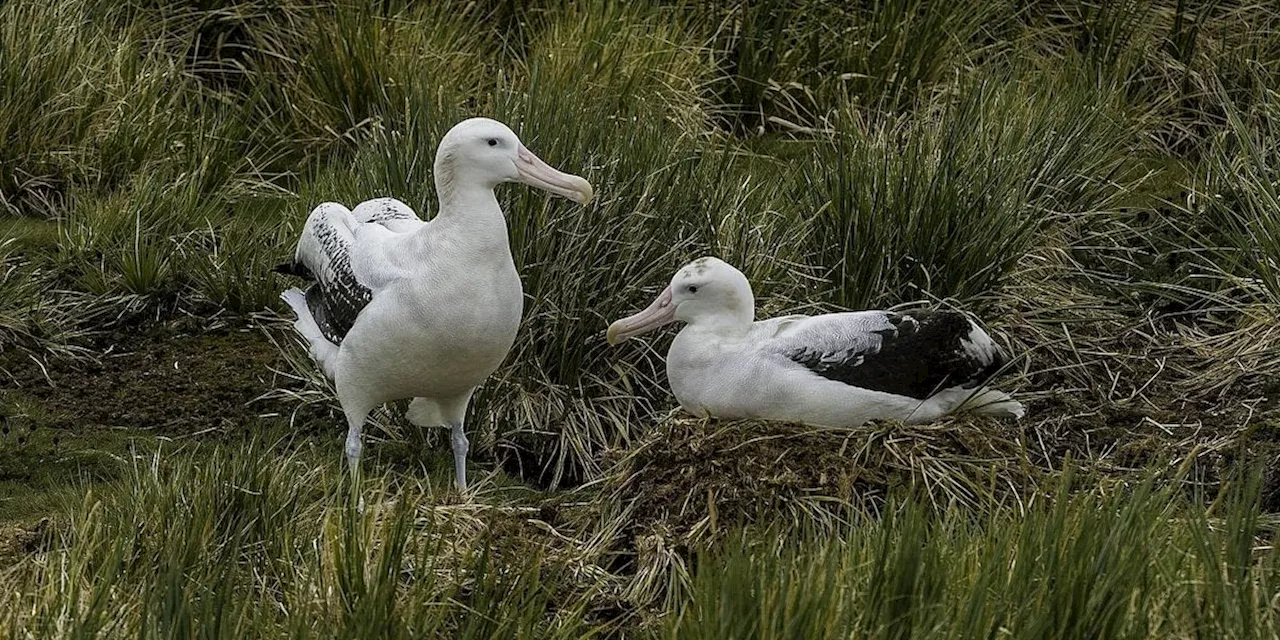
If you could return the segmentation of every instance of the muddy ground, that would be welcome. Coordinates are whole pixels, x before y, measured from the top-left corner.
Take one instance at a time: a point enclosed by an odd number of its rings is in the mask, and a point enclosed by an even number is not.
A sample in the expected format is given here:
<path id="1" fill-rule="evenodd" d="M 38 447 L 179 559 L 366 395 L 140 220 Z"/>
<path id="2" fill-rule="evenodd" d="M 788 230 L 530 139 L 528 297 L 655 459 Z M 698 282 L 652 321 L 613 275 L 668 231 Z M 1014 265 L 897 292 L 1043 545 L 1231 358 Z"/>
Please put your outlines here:
<path id="1" fill-rule="evenodd" d="M 301 382 L 277 372 L 289 369 L 279 349 L 257 328 L 246 326 L 206 326 L 190 321 L 175 321 L 156 325 L 127 327 L 89 336 L 70 357 L 9 345 L 0 352 L 0 410 L 5 414 L 0 430 L 0 522 L 31 520 L 51 509 L 46 499 L 62 495 L 68 499 L 98 483 L 117 479 L 140 449 L 151 449 L 163 443 L 172 446 L 188 441 L 239 438 L 257 433 L 293 428 L 301 435 L 318 435 L 331 421 L 327 407 L 262 396 L 270 390 L 300 387 Z M 337 421 L 327 435 L 338 439 Z"/>
<path id="2" fill-rule="evenodd" d="M 8 351 L 0 361 L 8 387 L 9 404 L 24 407 L 39 406 L 43 415 L 19 414 L 10 419 L 65 430 L 123 428 L 176 436 L 246 427 L 264 416 L 287 415 L 298 407 L 278 401 L 254 400 L 268 390 L 288 384 L 288 378 L 274 373 L 286 366 L 277 348 L 265 339 L 260 330 L 245 328 L 196 333 L 162 327 L 138 332 L 115 331 L 92 339 L 83 358 L 45 358 L 41 360 L 19 350 Z"/>

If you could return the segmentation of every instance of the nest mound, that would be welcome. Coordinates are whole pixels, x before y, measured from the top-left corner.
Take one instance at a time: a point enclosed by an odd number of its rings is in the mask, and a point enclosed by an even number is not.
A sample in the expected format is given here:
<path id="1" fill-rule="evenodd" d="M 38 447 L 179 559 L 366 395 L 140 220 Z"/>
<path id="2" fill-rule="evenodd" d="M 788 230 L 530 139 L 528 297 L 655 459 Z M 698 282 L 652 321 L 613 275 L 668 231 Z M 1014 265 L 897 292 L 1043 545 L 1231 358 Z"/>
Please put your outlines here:
<path id="1" fill-rule="evenodd" d="M 600 484 L 601 498 L 623 508 L 616 541 L 629 562 L 615 568 L 632 575 L 626 598 L 642 608 L 673 598 L 687 585 L 696 550 L 709 547 L 735 527 L 759 525 L 832 530 L 852 516 L 878 513 L 891 495 L 925 501 L 940 509 L 958 505 L 976 512 L 1026 505 L 1029 500 L 1044 498 L 1048 479 L 1069 468 L 1076 482 L 1112 482 L 1123 485 L 1152 473 L 1166 473 L 1191 490 L 1215 493 L 1237 461 L 1280 460 L 1276 439 L 1238 415 L 1195 414 L 1174 423 L 1169 415 L 1090 402 L 1064 395 L 1033 400 L 1031 410 L 1042 419 L 1013 422 L 975 416 L 954 416 L 925 426 L 883 421 L 852 428 L 829 428 L 751 420 L 707 420 L 673 417 L 660 421 L 638 446 L 612 454 Z M 1267 510 L 1280 505 L 1280 472 L 1264 477 L 1263 502 Z"/>
<path id="2" fill-rule="evenodd" d="M 894 489 L 923 492 L 925 498 L 937 504 L 961 503 L 975 507 L 1000 501 L 1012 489 L 1027 486 L 1034 469 L 1027 461 L 1024 426 L 990 419 L 962 417 L 921 426 L 884 421 L 854 428 L 829 428 L 751 420 L 728 421 L 669 418 L 658 425 L 638 447 L 615 459 L 605 482 L 606 492 L 631 508 L 633 534 L 660 527 L 690 541 L 724 528 L 778 518 L 835 522 L 850 508 L 875 511 Z"/>

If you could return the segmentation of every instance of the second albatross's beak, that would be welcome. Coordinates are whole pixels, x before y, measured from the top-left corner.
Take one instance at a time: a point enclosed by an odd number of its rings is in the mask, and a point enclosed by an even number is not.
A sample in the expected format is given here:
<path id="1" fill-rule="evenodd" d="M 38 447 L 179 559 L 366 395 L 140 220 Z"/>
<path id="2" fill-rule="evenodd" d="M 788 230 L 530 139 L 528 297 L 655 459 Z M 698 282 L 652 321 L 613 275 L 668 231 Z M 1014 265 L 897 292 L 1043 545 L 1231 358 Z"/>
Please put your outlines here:
<path id="1" fill-rule="evenodd" d="M 672 290 L 669 285 L 649 307 L 631 316 L 616 321 L 609 326 L 607 332 L 607 339 L 610 345 L 615 345 L 622 341 L 642 334 L 651 330 L 675 321 L 676 306 L 672 302 Z"/>

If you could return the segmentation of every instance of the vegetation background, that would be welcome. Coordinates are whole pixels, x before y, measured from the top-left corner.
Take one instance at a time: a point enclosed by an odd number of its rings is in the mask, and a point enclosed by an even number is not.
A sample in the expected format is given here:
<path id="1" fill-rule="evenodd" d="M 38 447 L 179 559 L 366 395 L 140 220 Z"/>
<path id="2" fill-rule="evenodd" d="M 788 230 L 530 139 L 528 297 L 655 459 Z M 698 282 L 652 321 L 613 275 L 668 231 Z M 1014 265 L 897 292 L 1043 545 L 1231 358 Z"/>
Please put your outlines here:
<path id="1" fill-rule="evenodd" d="M 1280 634 L 1280 555 L 1273 546 L 1280 500 L 1280 8 L 1270 2 L 1214 0 L 760 0 L 752 2 L 193 0 L 0 0 L 0 636 L 18 638 L 720 637 L 1256 638 Z M 314 204 L 394 195 L 429 216 L 435 205 L 430 169 L 437 140 L 457 120 L 480 113 L 508 122 L 544 160 L 590 179 L 599 198 L 586 208 L 517 187 L 500 193 L 528 300 L 516 349 L 472 407 L 475 496 L 454 494 L 446 438 L 409 427 L 395 406 L 380 412 L 358 486 L 340 465 L 341 420 L 330 388 L 292 335 L 276 294 L 290 284 L 269 270 L 285 258 Z M 762 315 L 917 304 L 958 306 L 980 314 L 1018 358 L 1007 383 L 1030 407 L 1021 424 L 957 416 L 932 425 L 875 424 L 853 429 L 691 420 L 673 412 L 661 361 L 669 334 L 610 350 L 602 338 L 606 323 L 645 304 L 683 261 L 706 253 L 726 258 L 753 279 Z"/>

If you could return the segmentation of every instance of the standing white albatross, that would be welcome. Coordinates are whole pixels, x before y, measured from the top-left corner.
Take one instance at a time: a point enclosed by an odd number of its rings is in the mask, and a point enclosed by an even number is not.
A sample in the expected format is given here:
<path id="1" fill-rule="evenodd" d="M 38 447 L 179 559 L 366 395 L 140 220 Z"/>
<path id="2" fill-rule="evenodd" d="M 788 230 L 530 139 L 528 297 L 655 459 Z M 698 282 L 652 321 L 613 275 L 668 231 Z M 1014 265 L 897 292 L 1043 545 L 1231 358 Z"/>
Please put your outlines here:
<path id="1" fill-rule="evenodd" d="M 927 422 L 957 410 L 1017 418 L 1024 416 L 1024 407 L 1004 393 L 984 387 L 1007 360 L 988 334 L 963 313 L 948 311 L 870 311 L 813 316 L 795 315 L 754 322 L 754 299 L 749 282 L 739 270 L 718 259 L 707 256 L 682 267 L 654 303 L 641 312 L 611 324 L 607 338 L 611 345 L 677 320 L 688 323 L 675 338 L 667 355 L 667 372 L 672 391 L 684 409 L 694 414 L 733 418 L 755 418 L 833 426 L 855 426 L 875 419 L 895 419 L 910 423 Z"/>
<path id="2" fill-rule="evenodd" d="M 423 222 L 407 205 L 390 198 L 366 201 L 352 211 L 337 203 L 319 204 L 307 219 L 292 263 L 276 269 L 312 280 L 305 289 L 290 288 L 281 295 L 298 316 L 294 326 L 310 344 L 311 353 L 334 383 L 349 427 L 344 451 L 354 471 L 362 451 L 361 430 L 370 411 L 386 402 L 413 397 L 407 415 L 416 426 L 450 425 L 458 488 L 465 491 L 468 441 L 464 431 L 464 416 L 474 390 L 499 366 L 512 346 L 522 314 L 523 291 L 509 245 L 507 226 L 493 189 L 502 182 L 521 182 L 584 204 L 592 198 L 592 188 L 585 179 L 553 169 L 528 150 L 506 125 L 488 118 L 472 118 L 455 125 L 442 139 L 434 162 L 434 179 L 441 207 L 431 222 Z"/>

